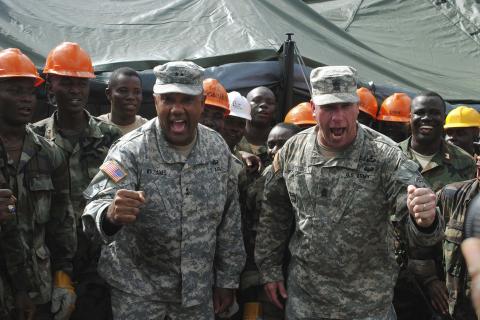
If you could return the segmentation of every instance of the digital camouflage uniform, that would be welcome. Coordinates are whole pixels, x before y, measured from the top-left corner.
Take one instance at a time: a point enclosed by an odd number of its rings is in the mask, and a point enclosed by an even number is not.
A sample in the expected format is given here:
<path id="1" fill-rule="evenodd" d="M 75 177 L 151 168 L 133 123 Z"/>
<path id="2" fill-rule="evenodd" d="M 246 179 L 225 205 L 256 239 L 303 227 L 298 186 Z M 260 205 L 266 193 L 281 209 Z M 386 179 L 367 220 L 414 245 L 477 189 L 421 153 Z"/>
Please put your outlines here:
<path id="1" fill-rule="evenodd" d="M 443 261 L 446 279 L 446 283 L 449 293 L 449 312 L 455 319 L 470 320 L 476 320 L 477 318 L 471 300 L 470 289 L 471 281 L 460 246 L 461 243 L 464 239 L 464 224 L 469 203 L 480 191 L 480 184 L 478 179 L 473 179 L 467 181 L 454 183 L 446 185 L 438 194 L 438 206 L 441 213 L 444 216 L 446 225 L 445 234 L 445 238 L 443 242 Z"/>
<path id="2" fill-rule="evenodd" d="M 417 248 L 411 248 L 407 249 L 409 257 L 408 266 L 410 267 L 400 273 L 396 291 L 396 305 L 403 310 L 409 310 L 401 313 L 405 313 L 404 319 L 410 319 L 412 313 L 417 314 L 421 312 L 420 309 L 425 309 L 425 302 L 422 303 L 420 288 L 426 288 L 430 282 L 439 279 L 444 280 L 445 275 L 443 271 L 442 262 L 442 243 L 439 243 L 433 247 Z M 437 192 L 447 184 L 471 179 L 476 175 L 476 165 L 473 157 L 462 149 L 454 145 L 442 141 L 440 149 L 427 166 L 421 169 L 421 174 L 434 192 Z M 419 164 L 411 151 L 411 138 L 400 143 L 400 146 L 408 158 Z M 414 275 L 420 286 L 416 285 L 412 285 Z M 406 246 L 402 242 L 401 246 Z M 427 301 L 431 298 L 427 296 Z"/>
<path id="3" fill-rule="evenodd" d="M 225 142 L 218 133 L 202 125 L 198 125 L 197 139 L 190 154 L 186 159 L 168 145 L 162 134 L 158 117 L 123 137 L 113 146 L 106 159 L 107 163 L 126 173 L 126 177 L 116 183 L 102 171 L 94 179 L 84 194 L 90 201 L 85 210 L 83 219 L 86 232 L 100 234 L 105 242 L 99 264 L 99 272 L 113 288 L 113 307 L 115 319 L 140 319 L 145 314 L 152 315 L 147 319 L 164 319 L 165 314 L 158 310 L 167 310 L 167 316 L 173 319 L 213 319 L 212 305 L 212 287 L 237 288 L 241 271 L 244 265 L 245 257 L 241 234 L 238 198 L 237 171 L 234 166 L 233 158 Z M 134 223 L 123 227 L 113 236 L 107 236 L 100 225 L 107 209 L 118 189 L 141 190 L 145 192 L 146 201 Z M 132 305 L 127 301 L 143 301 Z"/>
<path id="4" fill-rule="evenodd" d="M 3 178 L 17 199 L 15 217 L 22 243 L 21 247 L 24 252 L 17 250 L 3 251 L 8 266 L 9 261 L 19 261 L 26 255 L 26 264 L 27 275 L 26 280 L 30 285 L 28 292 L 34 303 L 38 305 L 47 303 L 51 300 L 52 286 L 52 275 L 57 271 L 63 271 L 71 275 L 73 271 L 72 261 L 77 246 L 74 215 L 69 196 L 69 181 L 68 172 L 63 154 L 54 144 L 37 135 L 27 126 L 20 159 L 16 168 L 0 142 L 0 152 L 3 158 L 7 157 L 7 161 L 1 161 L 0 165 Z M 3 241 L 3 246 L 11 249 L 18 245 L 17 239 L 13 237 Z"/>
<path id="5" fill-rule="evenodd" d="M 425 186 L 417 165 L 406 157 L 392 140 L 358 123 L 358 131 L 354 143 L 331 159 L 323 157 L 316 141 L 318 126 L 307 129 L 290 138 L 277 154 L 272 165 L 273 178 L 266 180 L 263 205 L 257 235 L 255 257 L 264 282 L 283 281 L 282 263 L 292 221 L 295 229 L 289 244 L 292 259 L 289 266 L 287 289 L 289 295 L 286 308 L 287 319 L 392 319 L 392 296 L 398 269 L 395 259 L 389 211 L 394 219 L 403 229 L 408 241 L 416 245 L 432 245 L 442 239 L 443 221 L 438 217 L 427 234 L 419 230 L 408 213 L 406 202 L 408 185 Z"/>
<path id="6" fill-rule="evenodd" d="M 84 234 L 82 230 L 81 217 L 86 203 L 83 197 L 83 192 L 97 173 L 107 154 L 110 147 L 122 134 L 120 130 L 113 125 L 104 122 L 85 111 L 88 121 L 84 133 L 76 144 L 72 145 L 68 139 L 63 136 L 61 130 L 57 125 L 57 111 L 50 117 L 33 124 L 34 131 L 52 141 L 63 151 L 69 168 L 70 186 L 70 195 L 77 223 L 78 248 L 74 260 L 74 280 L 76 284 L 77 304 L 73 319 L 80 319 L 89 317 L 90 320 L 103 318 L 102 313 L 111 311 L 108 305 L 108 290 L 105 286 L 104 282 L 98 275 L 96 270 L 98 258 L 100 253 L 100 243 L 91 242 Z M 99 309 L 93 309 L 92 304 L 96 305 Z M 105 301 L 104 308 L 100 301 Z M 83 311 L 85 315 L 79 314 Z"/>

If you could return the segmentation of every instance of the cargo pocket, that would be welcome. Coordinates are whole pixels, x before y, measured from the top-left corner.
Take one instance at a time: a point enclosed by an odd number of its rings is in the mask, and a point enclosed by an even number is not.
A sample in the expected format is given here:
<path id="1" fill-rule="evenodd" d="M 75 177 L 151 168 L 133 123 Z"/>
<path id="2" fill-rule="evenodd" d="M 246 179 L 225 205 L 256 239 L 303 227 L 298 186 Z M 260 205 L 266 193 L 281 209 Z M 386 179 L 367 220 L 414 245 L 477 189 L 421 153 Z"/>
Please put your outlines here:
<path id="1" fill-rule="evenodd" d="M 52 283 L 51 266 L 50 257 L 50 253 L 47 247 L 43 243 L 36 248 L 32 249 L 32 266 L 31 272 L 33 273 L 30 278 L 34 280 L 34 287 L 30 293 L 31 298 L 33 299 L 35 304 L 42 304 L 46 303 L 51 300 Z"/>
<path id="2" fill-rule="evenodd" d="M 461 267 L 463 258 L 461 254 L 460 245 L 463 239 L 463 231 L 449 223 L 445 231 L 444 251 L 444 255 L 445 267 L 447 273 L 455 277 L 459 277 L 461 274 Z"/>
<path id="3" fill-rule="evenodd" d="M 33 206 L 33 210 L 35 214 L 35 219 L 38 224 L 44 224 L 50 220 L 50 211 L 52 192 L 54 191 L 54 187 L 50 176 L 46 175 L 39 175 L 32 177 L 29 181 L 29 188 L 31 192 L 30 195 L 32 199 L 31 202 Z"/>

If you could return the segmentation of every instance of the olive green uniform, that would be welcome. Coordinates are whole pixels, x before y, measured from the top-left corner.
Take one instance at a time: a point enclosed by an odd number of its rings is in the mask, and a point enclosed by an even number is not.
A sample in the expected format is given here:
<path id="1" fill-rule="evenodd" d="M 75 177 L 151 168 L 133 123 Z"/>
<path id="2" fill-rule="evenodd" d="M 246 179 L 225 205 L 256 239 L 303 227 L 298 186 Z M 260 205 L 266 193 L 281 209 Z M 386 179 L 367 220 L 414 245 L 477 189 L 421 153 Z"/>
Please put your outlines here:
<path id="1" fill-rule="evenodd" d="M 8 267 L 14 261 L 20 261 L 26 255 L 26 268 L 27 274 L 25 280 L 18 279 L 22 274 L 12 277 L 13 284 L 26 281 L 30 286 L 28 293 L 34 303 L 38 305 L 49 303 L 51 299 L 52 287 L 52 275 L 57 271 L 62 271 L 70 275 L 73 271 L 72 262 L 77 245 L 74 214 L 69 195 L 69 178 L 64 155 L 53 143 L 36 134 L 27 126 L 20 159 L 17 165 L 9 157 L 0 142 L 0 149 L 3 159 L 0 164 L 2 178 L 7 188 L 11 190 L 17 199 L 15 219 L 22 244 L 18 247 L 17 237 L 4 237 L 3 245 L 5 249 L 3 254 Z M 17 270 L 9 273 L 16 274 Z"/>
<path id="2" fill-rule="evenodd" d="M 69 170 L 70 184 L 70 194 L 77 223 L 78 247 L 74 262 L 74 279 L 77 283 L 76 287 L 77 299 L 76 310 L 71 319 L 80 319 L 95 316 L 89 319 L 103 319 L 102 313 L 110 313 L 108 289 L 103 279 L 98 276 L 97 270 L 97 263 L 100 253 L 100 242 L 93 242 L 85 236 L 82 230 L 81 216 L 86 204 L 83 193 L 103 162 L 111 145 L 122 135 L 121 131 L 116 127 L 90 115 L 86 110 L 85 112 L 88 123 L 84 130 L 76 141 L 70 140 L 57 125 L 57 111 L 50 117 L 38 122 L 33 125 L 34 131 L 52 141 L 62 150 L 65 156 Z M 103 308 L 99 301 L 106 301 Z"/>

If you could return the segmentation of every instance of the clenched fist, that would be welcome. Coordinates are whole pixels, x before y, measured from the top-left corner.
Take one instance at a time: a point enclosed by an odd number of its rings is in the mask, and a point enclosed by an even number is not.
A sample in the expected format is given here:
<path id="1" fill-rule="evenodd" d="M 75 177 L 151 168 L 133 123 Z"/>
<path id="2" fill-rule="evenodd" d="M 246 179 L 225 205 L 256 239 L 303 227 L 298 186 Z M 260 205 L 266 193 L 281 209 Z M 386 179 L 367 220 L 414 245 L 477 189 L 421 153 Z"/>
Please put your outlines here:
<path id="1" fill-rule="evenodd" d="M 12 213 L 14 213 L 15 207 L 16 199 L 13 195 L 12 191 L 9 189 L 0 189 L 0 222 L 1 222 L 11 217 Z"/>
<path id="2" fill-rule="evenodd" d="M 432 190 L 425 188 L 418 188 L 412 185 L 408 185 L 408 190 L 407 205 L 410 213 L 414 219 L 417 225 L 421 227 L 428 227 L 432 225 L 435 220 L 436 214 L 436 197 Z"/>
<path id="3" fill-rule="evenodd" d="M 110 223 L 118 226 L 130 224 L 136 221 L 136 219 L 140 211 L 140 207 L 145 203 L 145 195 L 143 191 L 136 191 L 123 189 L 119 189 L 116 193 L 112 203 L 109 207 L 106 216 Z"/>

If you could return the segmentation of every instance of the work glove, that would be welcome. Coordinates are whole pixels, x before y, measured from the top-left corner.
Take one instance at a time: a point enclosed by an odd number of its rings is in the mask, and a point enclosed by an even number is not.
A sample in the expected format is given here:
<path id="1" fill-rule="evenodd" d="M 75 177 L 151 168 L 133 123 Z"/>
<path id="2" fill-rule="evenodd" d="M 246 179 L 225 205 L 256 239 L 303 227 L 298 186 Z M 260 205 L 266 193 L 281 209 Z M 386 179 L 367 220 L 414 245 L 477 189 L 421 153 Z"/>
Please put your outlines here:
<path id="1" fill-rule="evenodd" d="M 51 307 L 51 311 L 54 315 L 54 320 L 68 320 L 75 308 L 76 295 L 69 275 L 62 271 L 57 271 L 54 276 L 54 281 L 52 295 Z"/>

